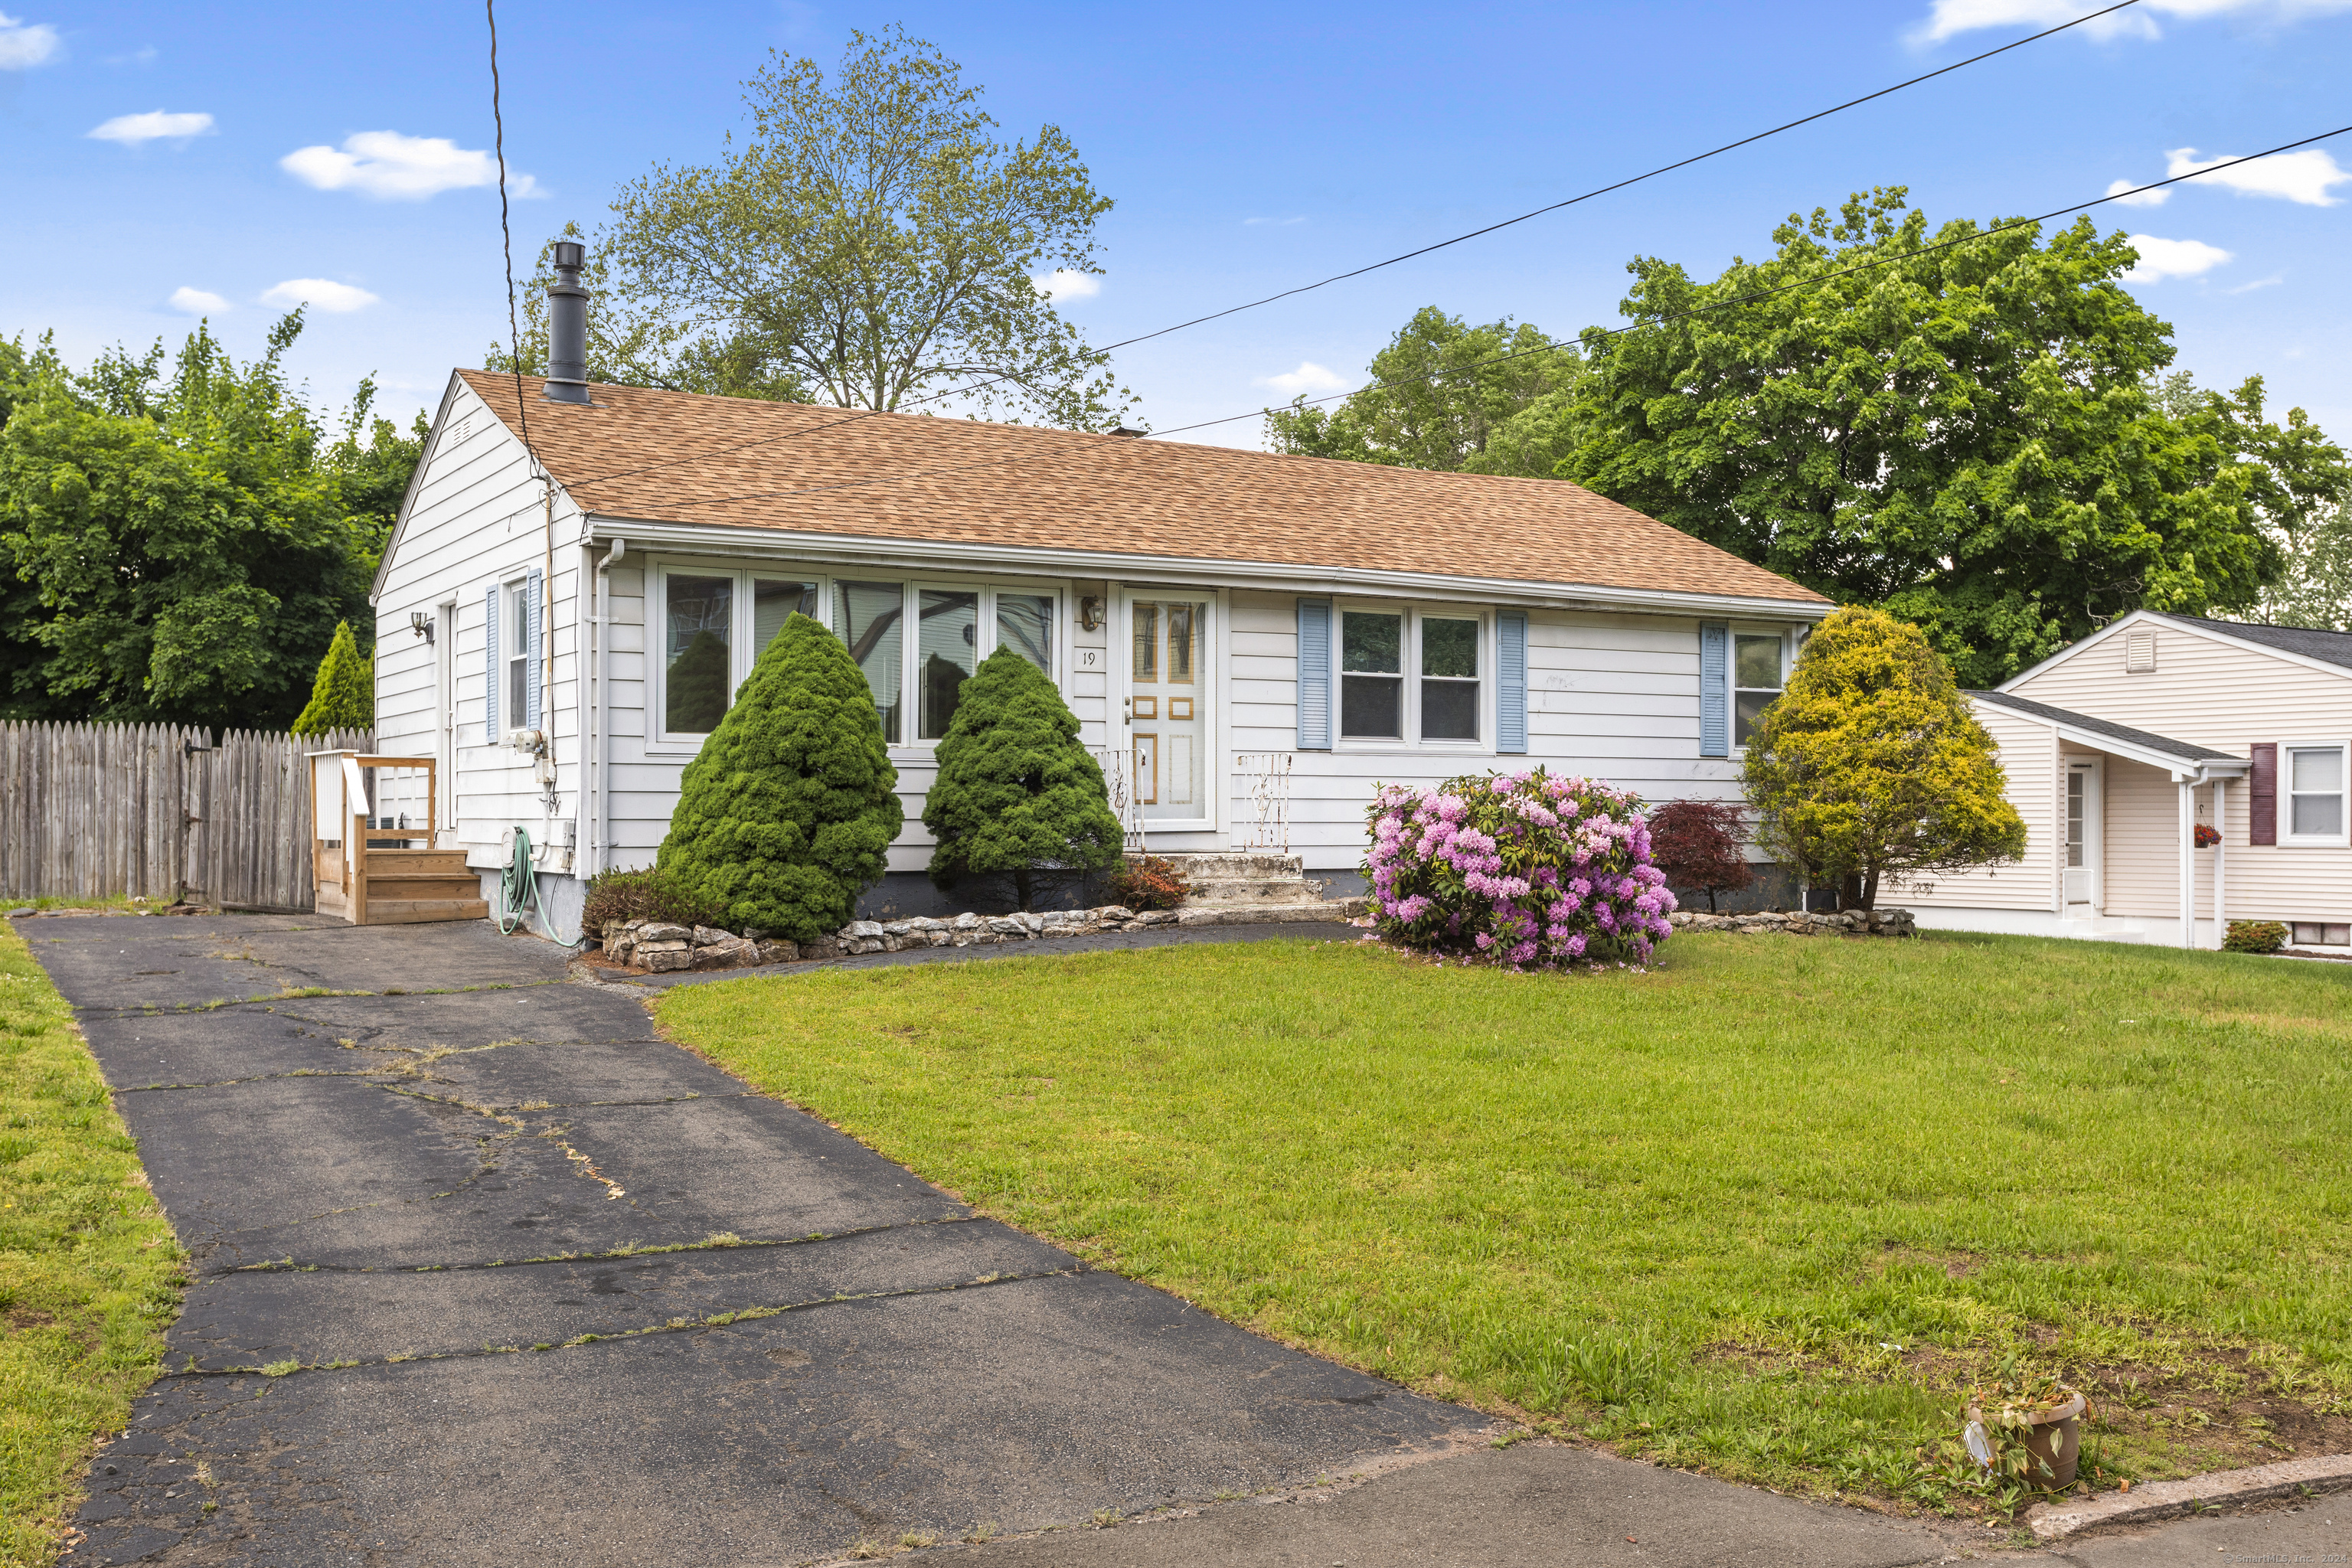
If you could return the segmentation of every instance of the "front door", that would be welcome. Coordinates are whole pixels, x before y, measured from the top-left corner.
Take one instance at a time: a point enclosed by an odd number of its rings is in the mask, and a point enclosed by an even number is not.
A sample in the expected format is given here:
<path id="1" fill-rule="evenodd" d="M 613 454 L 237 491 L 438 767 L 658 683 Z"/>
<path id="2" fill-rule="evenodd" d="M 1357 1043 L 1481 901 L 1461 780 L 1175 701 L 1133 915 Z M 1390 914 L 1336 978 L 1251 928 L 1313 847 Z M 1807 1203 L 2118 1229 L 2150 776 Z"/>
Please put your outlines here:
<path id="1" fill-rule="evenodd" d="M 2100 903 L 2099 877 L 2101 855 L 2101 769 L 2097 759 L 2066 759 L 2063 805 L 2064 844 L 2064 901 L 2070 905 Z"/>
<path id="2" fill-rule="evenodd" d="M 1207 668 L 1213 601 L 1205 595 L 1155 594 L 1129 599 L 1128 691 L 1124 710 L 1134 766 L 1134 799 L 1145 822 L 1198 821 L 1211 817 L 1209 762 L 1211 689 Z"/>

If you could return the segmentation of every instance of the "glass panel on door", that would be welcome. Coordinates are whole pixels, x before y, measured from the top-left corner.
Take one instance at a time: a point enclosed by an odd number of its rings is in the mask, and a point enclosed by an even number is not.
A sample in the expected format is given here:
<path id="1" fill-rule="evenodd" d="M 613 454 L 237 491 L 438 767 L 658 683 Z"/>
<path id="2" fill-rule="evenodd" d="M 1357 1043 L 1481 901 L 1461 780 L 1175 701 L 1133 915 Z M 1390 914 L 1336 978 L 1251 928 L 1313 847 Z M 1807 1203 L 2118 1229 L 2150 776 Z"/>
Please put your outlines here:
<path id="1" fill-rule="evenodd" d="M 2069 763 L 2065 778 L 2063 895 L 2067 904 L 2087 904 L 2094 900 L 2098 853 L 2099 773 L 2096 762 Z"/>
<path id="2" fill-rule="evenodd" d="M 1129 608 L 1133 651 L 1129 668 L 1129 719 L 1135 773 L 1134 797 L 1147 821 L 1198 819 L 1212 816 L 1208 778 L 1210 736 L 1206 654 L 1210 603 L 1202 599 L 1132 600 Z"/>

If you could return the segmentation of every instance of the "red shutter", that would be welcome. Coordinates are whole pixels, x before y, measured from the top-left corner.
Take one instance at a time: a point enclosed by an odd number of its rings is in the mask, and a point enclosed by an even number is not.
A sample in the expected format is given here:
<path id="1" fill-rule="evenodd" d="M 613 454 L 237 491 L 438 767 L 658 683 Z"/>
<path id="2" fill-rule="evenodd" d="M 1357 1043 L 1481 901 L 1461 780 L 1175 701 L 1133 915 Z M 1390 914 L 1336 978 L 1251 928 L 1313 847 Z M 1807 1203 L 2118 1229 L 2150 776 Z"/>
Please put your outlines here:
<path id="1" fill-rule="evenodd" d="M 2274 846 L 2277 841 L 2277 745 L 2269 742 L 2250 745 L 2251 765 L 2249 780 L 2249 844 Z"/>

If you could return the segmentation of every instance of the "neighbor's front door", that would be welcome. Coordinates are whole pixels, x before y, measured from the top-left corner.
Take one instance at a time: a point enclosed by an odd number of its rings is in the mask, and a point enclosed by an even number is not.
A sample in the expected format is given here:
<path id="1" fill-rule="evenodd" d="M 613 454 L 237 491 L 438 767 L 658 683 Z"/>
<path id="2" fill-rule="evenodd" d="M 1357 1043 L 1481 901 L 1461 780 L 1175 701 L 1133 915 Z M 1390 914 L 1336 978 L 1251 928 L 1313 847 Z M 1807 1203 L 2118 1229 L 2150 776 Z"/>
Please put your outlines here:
<path id="1" fill-rule="evenodd" d="M 1125 716 L 1133 759 L 1135 799 L 1146 822 L 1202 820 L 1212 816 L 1208 768 L 1212 731 L 1208 654 L 1213 601 L 1207 595 L 1139 594 L 1129 598 Z"/>
<path id="2" fill-rule="evenodd" d="M 2067 758 L 2064 785 L 2064 900 L 2068 905 L 2098 903 L 2101 900 L 2099 876 L 2101 854 L 2101 768 L 2097 759 Z"/>

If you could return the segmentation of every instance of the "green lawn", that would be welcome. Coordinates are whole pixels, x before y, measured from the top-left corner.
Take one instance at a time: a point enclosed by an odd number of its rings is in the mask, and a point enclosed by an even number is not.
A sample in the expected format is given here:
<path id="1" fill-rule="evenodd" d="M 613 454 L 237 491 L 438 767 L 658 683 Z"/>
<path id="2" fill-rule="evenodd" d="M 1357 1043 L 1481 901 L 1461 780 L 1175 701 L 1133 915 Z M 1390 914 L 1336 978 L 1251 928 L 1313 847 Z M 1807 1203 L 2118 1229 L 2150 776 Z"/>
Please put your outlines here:
<path id="1" fill-rule="evenodd" d="M 1914 942 L 1678 934 L 1657 972 L 1535 976 L 1429 965 L 1362 946 L 1269 942 L 770 978 L 671 992 L 658 1011 L 674 1037 L 1004 1218 L 1275 1337 L 1447 1397 L 1541 1418 L 1665 1461 L 1821 1492 L 1941 1501 L 1958 1390 L 2013 1349 L 2098 1394 L 2095 1460 L 2105 1475 L 2157 1476 L 2352 1446 L 2351 967 L 2088 943 L 1936 935 Z"/>
<path id="2" fill-rule="evenodd" d="M 133 1398 L 154 1375 L 181 1290 L 181 1254 L 146 1184 L 134 1150 L 66 1006 L 14 930 L 0 926 L 0 1563 L 12 1568 L 53 1563 L 61 1525 L 79 1500 L 79 1472 L 95 1437 L 125 1423 Z"/>

